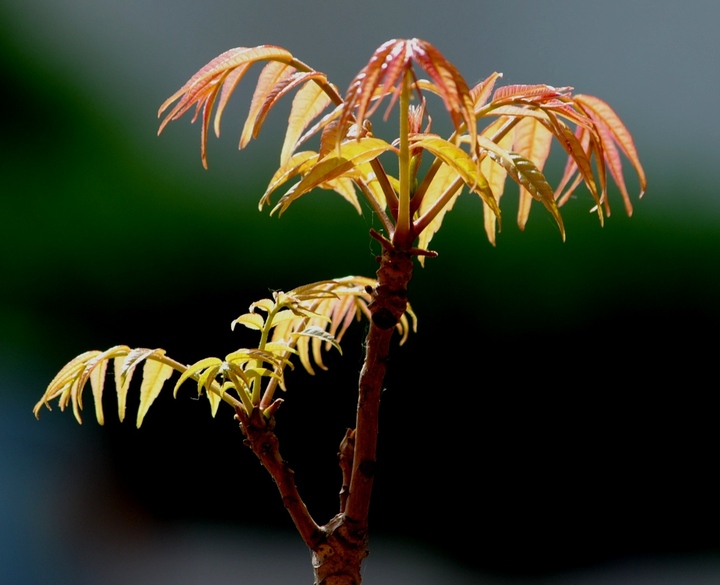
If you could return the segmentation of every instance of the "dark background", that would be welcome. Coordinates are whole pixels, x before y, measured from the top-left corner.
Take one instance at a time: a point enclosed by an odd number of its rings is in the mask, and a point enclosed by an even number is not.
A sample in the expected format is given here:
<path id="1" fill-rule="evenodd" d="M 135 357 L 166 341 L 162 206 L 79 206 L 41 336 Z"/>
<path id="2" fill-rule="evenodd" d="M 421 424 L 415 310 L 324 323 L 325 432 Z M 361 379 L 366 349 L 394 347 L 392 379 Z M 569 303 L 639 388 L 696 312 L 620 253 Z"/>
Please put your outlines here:
<path id="1" fill-rule="evenodd" d="M 114 421 L 109 400 L 106 426 L 98 428 L 89 409 L 80 428 L 69 413 L 45 412 L 38 423 L 30 411 L 59 367 L 81 351 L 115 345 L 162 347 L 181 362 L 226 353 L 255 339 L 228 326 L 251 302 L 273 291 L 344 274 L 373 275 L 377 250 L 366 235 L 375 222 L 324 190 L 307 196 L 280 219 L 257 212 L 257 201 L 274 169 L 284 112 L 274 112 L 261 139 L 239 155 L 235 149 L 250 89 L 231 103 L 221 139 L 210 142 L 210 171 L 200 167 L 197 127 L 184 118 L 156 139 L 158 105 L 209 59 L 229 47 L 274 42 L 345 86 L 377 46 L 391 37 L 419 36 L 435 44 L 474 83 L 496 69 L 505 72 L 504 83 L 568 84 L 609 101 L 632 130 L 651 185 L 629 220 L 616 196 L 613 216 L 600 228 L 584 194 L 563 209 L 569 240 L 562 244 L 548 214 L 535 208 L 524 234 L 514 224 L 511 196 L 496 249 L 484 239 L 480 202 L 463 195 L 432 245 L 441 255 L 416 271 L 410 292 L 420 331 L 393 353 L 383 405 L 378 474 L 372 517 L 376 545 L 368 566 L 368 582 L 540 582 L 611 583 L 674 575 L 688 584 L 717 582 L 720 566 L 716 415 L 720 230 L 716 186 L 718 118 L 713 105 L 720 80 L 716 65 L 718 8 L 711 2 L 415 2 L 243 2 L 10 2 L 0 7 L 0 58 L 4 115 L 0 135 L 0 506 L 0 575 L 6 583 L 293 582 L 312 579 L 307 559 L 271 482 L 247 450 L 228 409 L 212 419 L 190 391 L 158 399 L 141 430 Z M 316 377 L 296 371 L 277 421 L 284 452 L 318 521 L 327 521 L 336 511 L 339 485 L 336 450 L 346 427 L 352 425 L 363 328 L 360 324 Z"/>

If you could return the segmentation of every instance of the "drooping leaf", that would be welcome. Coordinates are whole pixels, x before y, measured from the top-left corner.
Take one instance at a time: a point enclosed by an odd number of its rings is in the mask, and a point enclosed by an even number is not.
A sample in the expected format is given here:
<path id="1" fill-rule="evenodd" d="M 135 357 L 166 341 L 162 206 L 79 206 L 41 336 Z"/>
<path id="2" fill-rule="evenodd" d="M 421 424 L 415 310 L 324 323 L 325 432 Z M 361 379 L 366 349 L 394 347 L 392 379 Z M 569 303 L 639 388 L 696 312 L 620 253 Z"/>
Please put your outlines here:
<path id="1" fill-rule="evenodd" d="M 358 165 L 364 164 L 386 152 L 395 149 L 392 145 L 379 138 L 367 137 L 357 141 L 353 140 L 340 144 L 338 156 L 329 156 L 314 163 L 298 184 L 285 193 L 273 210 L 279 210 L 282 215 L 289 205 L 303 195 L 324 183 L 331 181 L 351 172 Z"/>
<path id="2" fill-rule="evenodd" d="M 299 139 L 304 131 L 317 116 L 328 107 L 331 101 L 328 95 L 318 84 L 310 82 L 305 84 L 297 93 L 293 100 L 286 133 L 281 152 L 280 162 L 281 166 L 285 165 L 297 147 Z"/>
<path id="3" fill-rule="evenodd" d="M 414 147 L 421 147 L 427 150 L 457 172 L 459 176 L 468 187 L 479 195 L 496 214 L 501 214 L 494 196 L 486 179 L 480 171 L 478 163 L 465 151 L 456 145 L 435 135 L 421 134 L 411 138 Z"/>
<path id="4" fill-rule="evenodd" d="M 505 184 L 507 176 L 507 170 L 487 156 L 482 159 L 480 167 L 483 174 L 485 176 L 499 206 L 501 198 L 504 193 Z M 497 216 L 489 206 L 483 200 L 483 214 L 484 226 L 486 234 L 490 243 L 494 246 L 496 245 L 496 234 L 498 226 Z M 506 127 L 507 119 L 500 118 L 485 128 L 482 134 L 487 138 L 494 136 Z M 492 141 L 505 150 L 509 150 L 512 146 L 514 135 L 512 132 L 507 132 Z"/>
<path id="5" fill-rule="evenodd" d="M 538 171 L 542 172 L 545 163 L 549 155 L 552 142 L 553 135 L 539 120 L 532 117 L 524 117 L 515 127 L 515 135 L 513 143 L 513 151 L 534 164 Z M 521 186 L 517 220 L 520 228 L 524 229 L 528 217 L 533 196 L 526 187 Z"/>
<path id="6" fill-rule="evenodd" d="M 140 428 L 149 408 L 152 404 L 159 394 L 164 384 L 173 372 L 173 368 L 169 365 L 153 359 L 146 359 L 143 368 L 143 378 L 140 391 L 140 404 L 138 409 L 136 427 Z"/>
<path id="7" fill-rule="evenodd" d="M 285 63 L 276 61 L 271 61 L 262 70 L 251 101 L 250 110 L 242 131 L 239 145 L 240 149 L 245 147 L 251 138 L 256 138 L 259 130 L 258 119 L 261 114 L 264 105 L 276 90 L 277 86 L 282 84 L 285 81 L 295 72 L 294 68 Z"/>
<path id="8" fill-rule="evenodd" d="M 542 173 L 533 162 L 513 152 L 504 150 L 494 142 L 479 135 L 477 144 L 485 150 L 491 159 L 504 167 L 510 177 L 527 190 L 532 197 L 542 202 L 554 218 L 564 240 L 565 236 L 563 221 L 556 203 L 553 190 Z"/>
<path id="9" fill-rule="evenodd" d="M 614 110 L 605 102 L 593 96 L 585 95 L 577 95 L 574 100 L 588 112 L 597 128 L 610 172 L 621 191 L 627 212 L 631 213 L 632 208 L 623 177 L 622 165 L 615 146 L 616 144 L 630 161 L 639 177 L 641 198 L 647 187 L 647 181 L 644 170 L 640 162 L 634 142 L 631 135 Z"/>
<path id="10" fill-rule="evenodd" d="M 175 398 L 180 387 L 186 380 L 192 378 L 198 378 L 201 372 L 208 368 L 221 366 L 223 362 L 219 358 L 213 357 L 209 357 L 198 361 L 185 369 L 176 383 L 173 390 L 173 395 Z M 200 384 L 197 389 L 200 390 Z"/>

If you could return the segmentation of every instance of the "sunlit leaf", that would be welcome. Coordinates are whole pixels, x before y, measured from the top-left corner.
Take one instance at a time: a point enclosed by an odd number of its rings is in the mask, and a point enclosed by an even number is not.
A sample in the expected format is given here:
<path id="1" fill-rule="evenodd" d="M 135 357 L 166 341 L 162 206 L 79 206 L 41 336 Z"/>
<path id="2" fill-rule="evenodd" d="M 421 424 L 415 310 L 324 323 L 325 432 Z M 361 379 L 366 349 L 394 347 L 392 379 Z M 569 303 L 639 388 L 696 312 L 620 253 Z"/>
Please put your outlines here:
<path id="1" fill-rule="evenodd" d="M 138 410 L 136 427 L 140 428 L 147 411 L 159 394 L 164 384 L 173 372 L 173 368 L 168 365 L 152 359 L 147 359 L 143 367 L 143 378 L 140 391 L 140 404 Z"/>
<path id="2" fill-rule="evenodd" d="M 395 149 L 392 145 L 378 138 L 366 137 L 357 141 L 351 140 L 340 145 L 338 156 L 329 156 L 315 163 L 297 185 L 283 195 L 273 211 L 279 209 L 281 214 L 293 202 L 303 195 L 322 184 L 333 180 L 351 171 L 357 165 L 361 165 L 368 162 L 383 153 Z"/>
<path id="3" fill-rule="evenodd" d="M 481 148 L 487 151 L 488 156 L 494 161 L 504 167 L 510 177 L 527 190 L 532 197 L 542 202 L 554 218 L 564 240 L 565 234 L 562 218 L 556 203 L 553 190 L 542 173 L 533 162 L 513 152 L 507 151 L 492 141 L 482 136 L 478 136 L 478 143 Z"/>
<path id="4" fill-rule="evenodd" d="M 622 165 L 615 146 L 616 144 L 630 161 L 638 175 L 640 184 L 640 196 L 642 197 L 647 187 L 647 180 L 642 166 L 640 162 L 634 142 L 628 130 L 614 111 L 608 104 L 596 97 L 587 95 L 577 95 L 574 100 L 588 111 L 589 115 L 595 123 L 599 133 L 606 161 L 612 176 L 621 191 L 627 212 L 631 213 L 632 208 L 623 177 Z"/>
<path id="5" fill-rule="evenodd" d="M 282 147 L 280 160 L 281 166 L 285 165 L 297 147 L 299 138 L 312 121 L 331 103 L 329 96 L 318 84 L 310 82 L 305 84 L 297 93 L 293 100 L 286 133 Z"/>
<path id="6" fill-rule="evenodd" d="M 197 378 L 201 372 L 210 367 L 219 367 L 223 362 L 218 358 L 212 357 L 202 359 L 188 367 L 181 375 L 174 387 L 173 391 L 173 395 L 175 398 L 180 387 L 186 380 L 192 378 Z"/>
<path id="7" fill-rule="evenodd" d="M 444 163 L 439 167 L 426 190 L 418 211 L 418 216 L 422 216 L 443 196 L 447 197 L 447 201 L 422 231 L 419 236 L 417 246 L 423 249 L 428 249 L 429 243 L 440 228 L 446 213 L 452 209 L 462 189 L 462 183 L 458 184 L 457 181 L 459 174 L 455 168 Z M 424 257 L 419 257 L 419 262 L 424 266 Z M 451 188 L 452 192 L 448 193 Z"/>
<path id="8" fill-rule="evenodd" d="M 543 171 L 544 164 L 549 156 L 553 135 L 539 120 L 531 117 L 525 117 L 515 127 L 515 137 L 513 143 L 513 151 L 533 163 L 539 172 Z M 531 203 L 534 197 L 525 186 L 520 187 L 520 197 L 517 216 L 519 228 L 524 229 L 530 210 Z"/>
<path id="9" fill-rule="evenodd" d="M 421 134 L 412 138 L 412 144 L 416 147 L 421 147 L 427 150 L 457 172 L 467 186 L 473 191 L 479 194 L 482 199 L 499 215 L 500 211 L 494 196 L 486 179 L 482 174 L 476 161 L 465 151 L 454 144 L 435 135 Z"/>
<path id="10" fill-rule="evenodd" d="M 231 323 L 231 329 L 234 330 L 236 324 L 243 325 L 248 328 L 258 330 L 262 330 L 264 326 L 265 322 L 262 316 L 256 313 L 247 313 L 240 316 Z"/>
<path id="11" fill-rule="evenodd" d="M 272 61 L 263 68 L 256 86 L 250 106 L 250 110 L 242 131 L 239 146 L 242 150 L 252 138 L 256 138 L 259 127 L 256 123 L 261 113 L 262 109 L 268 98 L 276 89 L 277 85 L 281 83 L 294 73 L 295 69 L 283 62 Z"/>

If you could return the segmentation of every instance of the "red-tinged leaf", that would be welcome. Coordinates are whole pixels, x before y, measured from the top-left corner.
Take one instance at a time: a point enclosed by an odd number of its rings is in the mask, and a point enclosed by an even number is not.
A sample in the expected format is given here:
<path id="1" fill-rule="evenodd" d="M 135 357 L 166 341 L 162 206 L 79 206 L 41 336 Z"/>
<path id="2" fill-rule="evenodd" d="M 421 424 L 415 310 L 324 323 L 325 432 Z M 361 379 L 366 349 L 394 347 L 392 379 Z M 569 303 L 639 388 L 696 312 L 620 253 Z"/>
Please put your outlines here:
<path id="1" fill-rule="evenodd" d="M 293 100 L 290 114 L 288 120 L 288 126 L 281 152 L 281 165 L 287 163 L 299 143 L 299 138 L 312 121 L 330 104 L 331 100 L 319 85 L 313 82 L 308 82 L 300 89 Z"/>
<path id="2" fill-rule="evenodd" d="M 588 111 L 599 131 L 603 147 L 607 151 L 606 145 L 609 137 L 617 144 L 630 161 L 639 177 L 641 196 L 643 195 L 647 187 L 646 177 L 638 156 L 634 142 L 630 133 L 617 115 L 607 103 L 593 96 L 585 95 L 575 96 L 575 101 Z M 620 187 L 618 177 L 622 177 L 621 162 L 617 160 L 608 162 L 611 173 Z M 626 201 L 626 207 L 629 200 L 629 197 Z"/>
<path id="3" fill-rule="evenodd" d="M 308 81 L 308 79 L 323 79 L 327 84 L 327 80 L 323 74 L 315 71 L 309 72 L 300 72 L 285 76 L 276 83 L 275 86 L 265 99 L 255 122 L 252 133 L 253 137 L 257 137 L 268 114 L 275 104 L 283 97 L 298 86 Z M 309 84 L 322 92 L 322 88 L 315 83 Z M 329 100 L 330 98 L 323 91 L 323 95 Z"/>
<path id="4" fill-rule="evenodd" d="M 272 61 L 264 67 L 259 77 L 252 99 L 249 113 L 243 128 L 240 140 L 239 147 L 241 149 L 245 147 L 251 138 L 256 138 L 259 130 L 256 124 L 266 101 L 271 98 L 278 84 L 282 84 L 284 80 L 295 72 L 294 68 L 282 62 Z"/>
<path id="5" fill-rule="evenodd" d="M 314 164 L 300 182 L 285 194 L 274 208 L 273 212 L 279 209 L 281 215 L 290 204 L 301 196 L 324 183 L 334 180 L 351 171 L 358 165 L 364 164 L 386 152 L 395 149 L 392 145 L 378 138 L 366 137 L 357 141 L 351 140 L 340 145 L 339 156 L 327 157 Z"/>
<path id="6" fill-rule="evenodd" d="M 348 134 L 350 128 L 356 126 L 349 121 L 342 123 L 336 119 L 331 121 L 323 127 L 320 140 L 320 147 L 318 153 L 319 160 L 324 158 L 332 152 L 336 152 L 339 146 L 344 140 Z"/>
<path id="7" fill-rule="evenodd" d="M 542 202 L 551 214 L 557 223 L 564 241 L 565 233 L 562 218 L 555 200 L 554 193 L 542 172 L 537 168 L 533 162 L 513 152 L 505 150 L 492 141 L 488 140 L 482 136 L 478 136 L 478 146 L 484 150 L 491 159 L 504 167 L 510 177 L 527 190 L 532 197 Z M 526 217 L 519 217 L 519 227 L 523 228 Z"/>
<path id="8" fill-rule="evenodd" d="M 556 88 L 545 84 L 527 85 L 514 84 L 498 88 L 493 96 L 493 102 L 512 101 L 520 99 L 531 99 L 535 100 L 539 98 L 547 99 L 567 94 L 572 91 L 573 87 L 566 87 Z"/>
<path id="9" fill-rule="evenodd" d="M 550 120 L 548 124 L 548 128 L 558 139 L 561 145 L 577 165 L 579 171 L 597 205 L 600 205 L 603 196 L 598 191 L 589 157 L 584 147 L 573 131 L 569 127 L 550 112 L 548 112 Z"/>
<path id="10" fill-rule="evenodd" d="M 265 45 L 252 48 L 241 47 L 229 50 L 216 57 L 202 68 L 187 82 L 161 105 L 158 113 L 158 117 L 174 102 L 180 98 L 180 100 L 166 116 L 160 127 L 159 133 L 170 120 L 177 119 L 196 101 L 199 94 L 208 84 L 226 72 L 240 66 L 266 60 L 270 60 L 290 63 L 294 60 L 292 54 L 278 46 Z"/>
<path id="11" fill-rule="evenodd" d="M 413 39 L 415 49 L 414 54 L 415 59 L 435 83 L 439 87 L 446 109 L 450 114 L 455 128 L 459 130 L 462 122 L 464 122 L 473 144 L 476 134 L 476 122 L 474 114 L 474 102 L 470 94 L 466 81 L 460 73 L 433 45 L 417 39 Z"/>
<path id="12" fill-rule="evenodd" d="M 419 91 L 420 87 L 412 67 L 413 60 L 427 72 L 441 97 L 456 129 L 460 130 L 461 124 L 465 123 L 468 132 L 474 137 L 476 131 L 472 100 L 467 84 L 456 68 L 432 45 L 419 39 L 388 41 L 376 50 L 368 63 L 352 81 L 345 97 L 345 102 L 340 119 L 341 125 L 352 120 L 354 112 L 355 121 L 361 123 L 376 110 L 382 99 L 377 99 L 374 104 L 370 105 L 380 89 L 380 97 L 391 96 L 390 108 L 401 92 L 407 73 L 411 74 L 413 87 Z"/>
<path id="13" fill-rule="evenodd" d="M 222 87 L 220 93 L 220 97 L 214 119 L 214 130 L 216 135 L 219 139 L 220 131 L 221 119 L 229 99 L 239 83 L 250 68 L 254 64 L 251 62 L 239 66 L 229 72 L 222 83 Z"/>
<path id="14" fill-rule="evenodd" d="M 353 111 L 356 110 L 355 119 L 361 123 L 367 116 L 370 103 L 377 89 L 382 82 L 387 68 L 386 62 L 398 43 L 404 42 L 393 39 L 380 46 L 373 54 L 368 63 L 351 82 L 345 97 L 345 106 L 340 118 L 342 125 L 351 120 Z"/>
<path id="15" fill-rule="evenodd" d="M 515 127 L 515 135 L 512 150 L 533 163 L 541 173 L 550 151 L 553 135 L 540 121 L 532 117 L 524 117 Z M 518 223 L 523 230 L 528 217 L 533 196 L 525 187 L 521 187 L 518 211 Z"/>
<path id="16" fill-rule="evenodd" d="M 472 99 L 474 107 L 474 111 L 476 112 L 484 106 L 488 102 L 498 78 L 502 77 L 502 73 L 494 72 L 490 76 L 473 87 L 470 91 L 470 95 Z"/>
<path id="17" fill-rule="evenodd" d="M 556 200 L 560 206 L 564 204 L 568 200 L 579 184 L 583 181 L 583 176 L 579 173 L 577 163 L 572 157 L 568 156 L 565 167 L 563 176 L 556 190 Z M 589 133 L 585 132 L 583 128 L 576 128 L 576 135 L 583 151 L 589 152 Z"/>
<path id="18" fill-rule="evenodd" d="M 531 117 L 539 119 L 547 120 L 548 116 L 540 109 L 514 105 L 510 105 L 495 107 L 491 107 L 492 105 L 482 109 L 486 110 L 482 114 L 483 116 L 488 115 L 506 117 L 516 117 L 518 118 Z"/>
<path id="19" fill-rule="evenodd" d="M 473 191 L 477 193 L 493 210 L 496 214 L 500 215 L 500 209 L 486 179 L 480 171 L 478 163 L 465 151 L 454 144 L 435 135 L 422 134 L 411 138 L 412 147 L 422 147 L 456 171 L 464 183 Z"/>

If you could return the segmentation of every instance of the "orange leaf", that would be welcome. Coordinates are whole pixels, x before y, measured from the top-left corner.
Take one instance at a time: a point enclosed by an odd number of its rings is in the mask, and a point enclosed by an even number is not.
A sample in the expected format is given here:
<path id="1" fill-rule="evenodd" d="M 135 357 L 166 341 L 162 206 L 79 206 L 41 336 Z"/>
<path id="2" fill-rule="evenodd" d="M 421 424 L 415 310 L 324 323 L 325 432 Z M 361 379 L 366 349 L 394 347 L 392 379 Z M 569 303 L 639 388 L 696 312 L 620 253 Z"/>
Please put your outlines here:
<path id="1" fill-rule="evenodd" d="M 251 138 L 256 138 L 261 124 L 260 119 L 262 111 L 266 102 L 272 102 L 272 96 L 277 90 L 277 86 L 282 84 L 296 71 L 293 67 L 281 62 L 272 61 L 264 67 L 259 77 L 251 103 L 249 113 L 243 128 L 240 140 L 239 147 L 241 149 L 245 147 Z"/>
<path id="2" fill-rule="evenodd" d="M 303 86 L 298 92 L 293 100 L 290 114 L 288 120 L 288 126 L 281 152 L 281 165 L 286 163 L 298 145 L 300 136 L 310 123 L 314 119 L 328 106 L 331 100 L 318 84 L 311 82 Z M 316 75 L 306 74 L 311 78 Z"/>
<path id="3" fill-rule="evenodd" d="M 550 151 L 553 135 L 540 121 L 532 117 L 524 117 L 515 127 L 515 135 L 513 145 L 513 151 L 534 163 L 538 170 L 542 171 Z M 521 186 L 518 213 L 518 224 L 523 230 L 529 214 L 532 196 L 526 188 Z"/>

